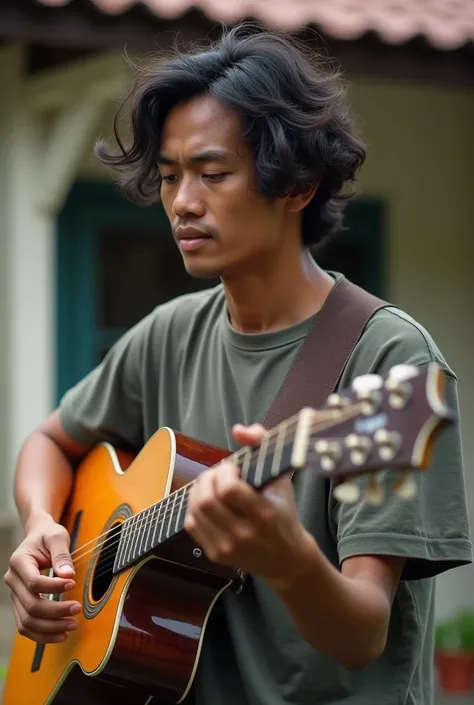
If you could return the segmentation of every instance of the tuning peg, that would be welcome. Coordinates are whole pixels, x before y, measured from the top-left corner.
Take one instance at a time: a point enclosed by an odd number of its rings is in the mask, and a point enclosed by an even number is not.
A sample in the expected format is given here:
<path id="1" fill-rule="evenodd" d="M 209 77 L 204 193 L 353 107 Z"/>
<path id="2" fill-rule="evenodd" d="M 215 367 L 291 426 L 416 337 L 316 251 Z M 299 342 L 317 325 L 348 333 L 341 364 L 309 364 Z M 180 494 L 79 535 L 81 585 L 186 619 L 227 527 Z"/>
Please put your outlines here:
<path id="1" fill-rule="evenodd" d="M 395 377 L 388 377 L 385 383 L 385 389 L 389 392 L 388 399 L 390 405 L 396 409 L 400 409 L 404 407 L 410 399 L 412 392 L 412 386 L 406 381 L 401 381 Z"/>
<path id="2" fill-rule="evenodd" d="M 401 499 L 410 500 L 415 499 L 417 492 L 416 484 L 411 473 L 405 470 L 406 471 L 400 471 L 397 478 L 394 483 L 393 488 L 394 493 Z"/>
<path id="3" fill-rule="evenodd" d="M 325 471 L 332 471 L 341 457 L 342 453 L 340 444 L 338 442 L 321 439 L 316 442 L 314 447 L 316 452 L 320 457 L 321 468 Z"/>
<path id="4" fill-rule="evenodd" d="M 332 393 L 328 398 L 326 403 L 328 407 L 339 410 L 344 408 L 350 404 L 350 400 L 336 393 Z"/>
<path id="5" fill-rule="evenodd" d="M 411 379 L 419 375 L 419 369 L 415 365 L 405 364 L 399 364 L 392 367 L 389 371 L 388 378 L 401 382 Z"/>
<path id="6" fill-rule="evenodd" d="M 383 380 L 381 376 L 376 374 L 368 374 L 364 375 L 361 375 L 355 378 L 352 382 L 351 386 L 354 391 L 358 394 L 363 394 L 367 392 L 371 392 L 375 390 L 381 389 L 383 384 Z"/>
<path id="7" fill-rule="evenodd" d="M 358 483 L 354 480 L 350 480 L 343 482 L 336 486 L 333 493 L 337 500 L 343 504 L 355 504 L 359 500 L 360 496 L 360 489 Z"/>
<path id="8" fill-rule="evenodd" d="M 415 365 L 401 364 L 392 367 L 385 382 L 385 387 L 389 394 L 388 400 L 391 406 L 396 409 L 400 409 L 404 407 L 411 397 L 412 389 L 408 381 L 419 375 L 419 370 Z"/>
<path id="9" fill-rule="evenodd" d="M 388 461 L 394 458 L 401 446 L 401 437 L 399 433 L 394 431 L 389 431 L 386 429 L 378 429 L 374 435 L 374 441 L 379 447 L 379 454 L 382 459 Z"/>
<path id="10" fill-rule="evenodd" d="M 367 458 L 371 450 L 372 444 L 369 438 L 352 433 L 347 436 L 345 442 L 346 447 L 351 450 L 350 458 L 352 463 L 355 465 L 362 465 Z"/>
<path id="11" fill-rule="evenodd" d="M 365 498 L 368 504 L 375 506 L 379 506 L 382 505 L 385 499 L 385 492 L 382 486 L 378 477 L 379 476 L 371 475 L 368 478 L 365 493 Z"/>
<path id="12" fill-rule="evenodd" d="M 366 415 L 372 415 L 375 411 L 381 400 L 381 394 L 380 390 L 383 385 L 383 379 L 379 375 L 373 374 L 357 376 L 353 381 L 351 386 L 362 405 L 362 412 Z"/>

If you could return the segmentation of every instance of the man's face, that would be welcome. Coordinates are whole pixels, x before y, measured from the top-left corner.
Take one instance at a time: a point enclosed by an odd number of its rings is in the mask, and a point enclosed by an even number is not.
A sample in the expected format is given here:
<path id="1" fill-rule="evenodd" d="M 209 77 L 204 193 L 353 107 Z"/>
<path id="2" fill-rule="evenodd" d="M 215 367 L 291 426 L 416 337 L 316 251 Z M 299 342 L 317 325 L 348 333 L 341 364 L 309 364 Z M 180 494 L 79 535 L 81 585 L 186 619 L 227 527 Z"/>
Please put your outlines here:
<path id="1" fill-rule="evenodd" d="M 270 203 L 268 199 L 256 192 L 253 155 L 241 137 L 242 125 L 236 113 L 224 107 L 214 97 L 202 96 L 177 106 L 168 114 L 163 130 L 159 162 L 162 180 L 161 199 L 182 255 L 186 269 L 192 275 L 198 277 L 232 276 L 242 270 L 247 271 L 277 247 L 281 236 L 285 203 L 284 199 Z"/>

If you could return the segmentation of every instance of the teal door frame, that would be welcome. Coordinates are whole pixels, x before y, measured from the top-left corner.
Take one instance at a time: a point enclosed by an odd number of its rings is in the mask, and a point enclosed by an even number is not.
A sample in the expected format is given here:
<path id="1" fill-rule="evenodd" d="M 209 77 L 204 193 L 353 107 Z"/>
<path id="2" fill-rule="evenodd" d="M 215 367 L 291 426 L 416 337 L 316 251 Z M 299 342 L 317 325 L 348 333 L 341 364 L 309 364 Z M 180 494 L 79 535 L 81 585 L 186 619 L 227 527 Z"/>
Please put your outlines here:
<path id="1" fill-rule="evenodd" d="M 102 225 L 109 228 L 115 224 L 122 229 L 124 225 L 139 227 L 169 227 L 161 206 L 139 207 L 129 202 L 121 195 L 117 186 L 106 182 L 77 182 L 72 188 L 66 204 L 57 219 L 56 282 L 57 306 L 57 363 L 56 396 L 58 400 L 66 390 L 89 372 L 96 363 L 96 350 L 101 347 L 109 347 L 126 329 L 101 329 L 99 319 L 99 246 L 96 234 Z M 347 242 L 362 254 L 361 285 L 376 295 L 385 296 L 386 277 L 385 262 L 385 206 L 379 199 L 362 199 L 350 205 L 347 211 L 346 224 L 350 229 L 335 238 L 333 252 L 337 258 L 337 251 Z"/>
<path id="2" fill-rule="evenodd" d="M 91 370 L 95 363 L 95 351 L 101 346 L 110 346 L 126 329 L 101 329 L 98 319 L 98 277 L 99 255 L 96 233 L 102 226 L 113 227 L 114 223 L 121 228 L 128 225 L 138 227 L 158 226 L 168 222 L 161 206 L 145 207 L 140 208 L 125 199 L 115 184 L 104 182 L 77 182 L 72 188 L 65 206 L 57 219 L 56 255 L 57 335 L 56 355 L 57 360 L 56 396 L 58 400 L 66 390 Z"/>

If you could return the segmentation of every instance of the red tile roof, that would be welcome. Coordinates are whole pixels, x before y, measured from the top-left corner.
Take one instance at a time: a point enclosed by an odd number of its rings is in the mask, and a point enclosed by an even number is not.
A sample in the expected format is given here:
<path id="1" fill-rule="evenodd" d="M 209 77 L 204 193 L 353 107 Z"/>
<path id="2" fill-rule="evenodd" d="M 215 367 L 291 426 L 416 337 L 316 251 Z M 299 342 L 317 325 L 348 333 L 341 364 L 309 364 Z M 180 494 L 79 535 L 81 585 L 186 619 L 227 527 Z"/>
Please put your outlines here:
<path id="1" fill-rule="evenodd" d="M 252 17 L 273 28 L 291 30 L 312 23 L 329 35 L 337 38 L 352 40 L 360 37 L 370 30 L 377 32 L 383 41 L 392 44 L 402 43 L 418 35 L 423 35 L 433 45 L 441 49 L 454 49 L 474 40 L 474 0 L 92 0 L 102 13 L 118 14 L 139 3 L 146 5 L 153 13 L 164 18 L 177 18 L 192 8 L 197 8 L 214 20 L 231 23 L 247 17 Z M 45 5 L 58 6 L 68 4 L 72 0 L 38 0 Z"/>

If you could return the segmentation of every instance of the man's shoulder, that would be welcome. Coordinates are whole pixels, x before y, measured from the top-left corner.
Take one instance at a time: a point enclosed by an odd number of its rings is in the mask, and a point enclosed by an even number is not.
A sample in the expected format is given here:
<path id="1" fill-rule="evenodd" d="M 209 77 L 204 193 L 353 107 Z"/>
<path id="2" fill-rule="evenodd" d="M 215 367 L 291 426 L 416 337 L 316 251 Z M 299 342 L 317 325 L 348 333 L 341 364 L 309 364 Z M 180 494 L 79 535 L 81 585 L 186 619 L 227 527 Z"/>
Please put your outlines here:
<path id="1" fill-rule="evenodd" d="M 455 378 L 455 374 L 433 336 L 424 325 L 407 312 L 395 306 L 391 305 L 378 310 L 369 321 L 352 354 L 347 368 L 355 374 L 364 374 L 368 372 L 386 373 L 392 365 L 404 363 L 422 366 L 431 362 L 436 362 L 449 374 Z"/>

